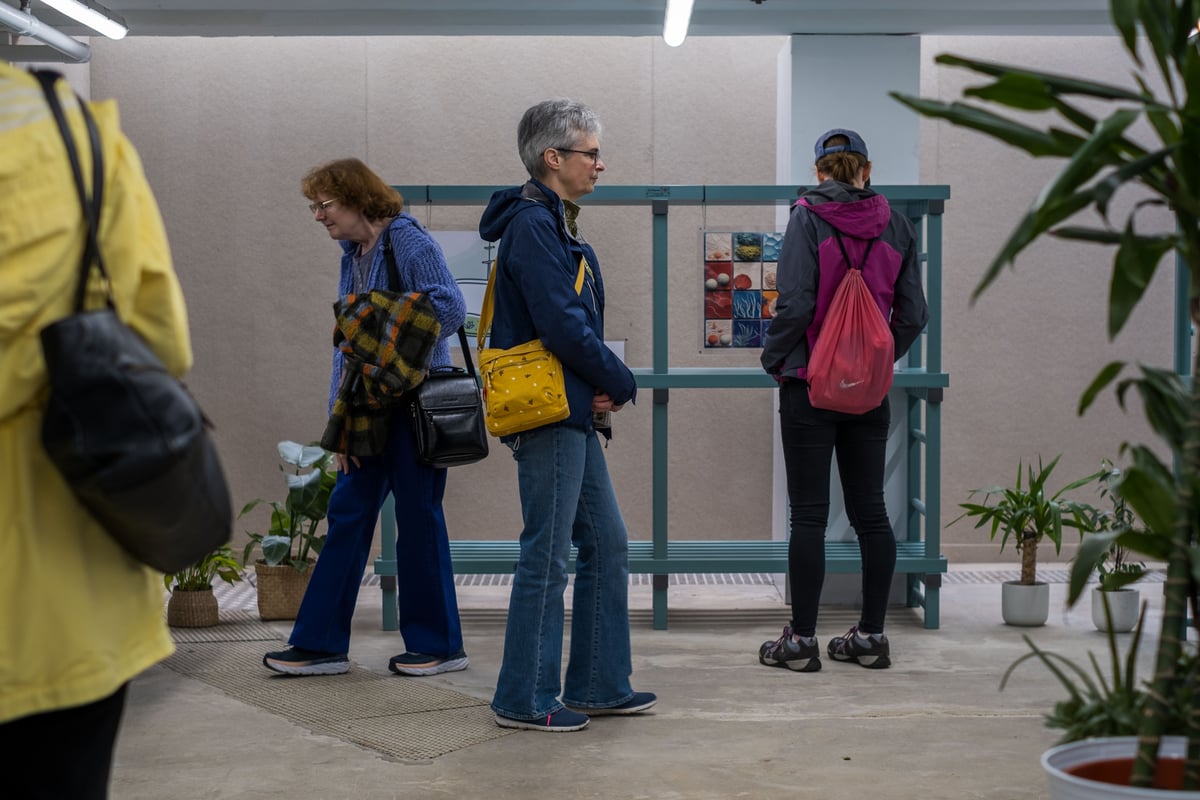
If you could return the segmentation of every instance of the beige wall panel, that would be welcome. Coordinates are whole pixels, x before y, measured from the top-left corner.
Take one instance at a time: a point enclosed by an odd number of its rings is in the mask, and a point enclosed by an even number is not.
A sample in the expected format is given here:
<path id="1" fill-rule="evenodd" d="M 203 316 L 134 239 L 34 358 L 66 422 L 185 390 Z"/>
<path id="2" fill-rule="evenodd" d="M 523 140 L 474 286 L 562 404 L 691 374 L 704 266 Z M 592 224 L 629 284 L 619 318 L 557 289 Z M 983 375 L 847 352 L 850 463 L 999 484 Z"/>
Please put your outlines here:
<path id="1" fill-rule="evenodd" d="M 683 48 L 668 49 L 656 38 L 135 38 L 96 42 L 90 77 L 94 97 L 115 97 L 159 198 L 189 305 L 198 362 L 189 382 L 213 418 L 238 503 L 282 494 L 272 450 L 279 438 L 316 439 L 324 423 L 331 313 L 338 249 L 312 221 L 297 186 L 305 170 L 330 158 L 356 154 L 398 184 L 514 184 L 524 177 L 515 148 L 515 125 L 526 106 L 550 96 L 572 95 L 594 106 L 603 119 L 607 184 L 761 184 L 774 182 L 776 59 L 784 38 L 691 38 Z M 1106 340 L 1104 315 L 1112 251 L 1047 240 L 1030 249 L 973 307 L 968 300 L 989 261 L 1058 164 L 1036 159 L 948 125 L 922 120 L 922 181 L 952 186 L 945 218 L 945 368 L 952 378 L 944 409 L 942 520 L 950 521 L 971 488 L 1011 480 L 1018 461 L 1066 453 L 1059 471 L 1063 480 L 1089 472 L 1124 441 L 1150 438 L 1138 414 L 1124 415 L 1107 394 L 1085 418 L 1075 416 L 1076 400 L 1101 365 L 1115 358 L 1171 364 L 1173 269 L 1164 268 L 1118 342 Z M 681 389 L 670 396 L 670 524 L 673 537 L 769 536 L 772 428 L 770 391 Z M 607 337 L 624 342 L 632 366 L 652 364 L 650 208 L 590 206 L 581 217 L 581 228 L 600 254 L 608 294 Z M 702 297 L 697 282 L 703 229 L 774 229 L 771 207 L 671 207 L 669 355 L 672 366 L 757 366 L 757 352 L 705 350 L 701 344 Z M 1115 38 L 1081 38 L 1065 49 L 1058 38 L 925 37 L 923 47 L 922 93 L 951 100 L 977 80 L 965 71 L 936 67 L 932 57 L 946 51 L 1128 84 L 1128 62 Z M 446 505 L 453 537 L 509 538 L 521 527 L 513 461 L 499 444 L 485 463 L 452 470 Z M 651 519 L 651 392 L 616 416 L 616 437 L 606 452 L 632 537 L 649 538 Z M 965 522 L 944 531 L 945 550 L 955 561 L 1009 558 Z M 474 230 L 481 208 L 412 204 L 410 210 L 435 230 Z"/>
<path id="2" fill-rule="evenodd" d="M 97 46 L 92 68 L 94 95 L 119 99 L 128 133 L 139 148 L 161 205 L 189 305 L 198 361 L 188 381 L 217 424 L 218 440 L 239 506 L 253 497 L 281 498 L 283 482 L 275 468 L 274 443 L 285 437 L 305 441 L 319 437 L 324 422 L 332 302 L 339 249 L 311 219 L 297 185 L 308 168 L 333 158 L 355 155 L 396 184 L 516 184 L 525 176 L 516 151 L 516 125 L 524 108 L 546 97 L 570 95 L 593 105 L 604 123 L 605 183 L 767 183 L 774 172 L 774 56 L 782 39 L 763 49 L 759 39 L 698 39 L 670 53 L 656 38 L 422 38 L 134 39 Z M 673 399 L 671 505 L 672 531 L 709 538 L 769 534 L 770 405 L 767 393 L 751 393 L 749 412 L 737 409 L 732 393 Z M 581 218 L 582 229 L 599 253 L 607 282 L 607 338 L 625 341 L 630 365 L 651 365 L 651 215 L 648 207 L 590 207 Z M 452 471 L 445 506 L 453 537 L 510 538 L 521 528 L 514 465 L 504 446 L 496 444 L 489 460 Z M 632 537 L 650 538 L 650 394 L 615 417 L 616 437 L 606 452 Z M 672 217 L 672 284 L 681 312 L 672 311 L 672 357 L 700 363 L 757 363 L 749 352 L 700 358 L 699 210 L 684 209 L 685 226 Z M 408 209 L 435 230 L 472 230 L 481 207 L 432 207 L 414 201 Z M 723 486 L 739 483 L 739 502 L 713 501 L 712 482 L 719 472 Z M 705 126 L 697 126 L 691 108 L 707 106 Z M 688 85 L 702 76 L 700 97 Z M 747 225 L 734 215 L 721 224 Z M 754 168 L 742 163 L 753 152 Z"/>

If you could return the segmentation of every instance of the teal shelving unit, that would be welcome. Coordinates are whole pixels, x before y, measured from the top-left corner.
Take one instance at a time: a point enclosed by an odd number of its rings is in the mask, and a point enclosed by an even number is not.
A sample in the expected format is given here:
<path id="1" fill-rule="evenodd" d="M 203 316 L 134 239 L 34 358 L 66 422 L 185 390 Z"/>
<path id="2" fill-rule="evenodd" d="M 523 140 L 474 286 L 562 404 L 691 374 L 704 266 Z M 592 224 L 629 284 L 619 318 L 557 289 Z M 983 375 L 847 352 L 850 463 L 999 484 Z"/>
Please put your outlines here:
<path id="1" fill-rule="evenodd" d="M 649 549 L 639 542 L 637 562 L 653 576 L 653 617 L 655 629 L 668 627 L 668 573 L 684 570 L 671 568 L 670 551 L 690 553 L 689 569 L 700 560 L 714 565 L 713 571 L 739 571 L 718 569 L 722 552 L 745 552 L 745 548 L 730 548 L 730 542 L 672 541 L 668 516 L 669 454 L 669 402 L 671 389 L 705 389 L 750 388 L 775 389 L 774 381 L 756 368 L 673 367 L 669 362 L 668 216 L 672 206 L 790 205 L 798 196 L 798 187 L 761 185 L 600 186 L 582 201 L 587 205 L 645 206 L 651 215 L 652 259 L 652 365 L 633 369 L 640 388 L 652 393 L 652 529 Z M 938 595 L 947 560 L 940 554 L 941 404 L 950 377 L 942 369 L 942 216 L 950 192 L 948 186 L 883 186 L 873 187 L 913 221 L 920 235 L 921 262 L 930 310 L 930 324 L 897 371 L 894 390 L 904 393 L 903 412 L 907 430 L 907 504 L 901 540 L 906 555 L 898 561 L 897 571 L 907 579 L 909 605 L 924 605 L 926 628 L 939 627 Z M 498 186 L 397 186 L 409 205 L 484 205 Z M 390 500 L 383 513 L 384 545 L 375 569 L 384 579 L 384 628 L 395 629 L 394 577 L 389 599 L 388 574 L 395 575 L 394 534 Z M 742 558 L 731 566 L 760 562 L 778 565 L 785 550 L 777 542 L 763 541 L 762 559 Z M 848 572 L 856 549 L 841 547 L 832 551 L 845 553 L 846 565 L 831 565 L 831 572 Z M 492 559 L 483 571 L 498 571 L 505 559 Z M 637 569 L 631 553 L 631 568 Z"/>

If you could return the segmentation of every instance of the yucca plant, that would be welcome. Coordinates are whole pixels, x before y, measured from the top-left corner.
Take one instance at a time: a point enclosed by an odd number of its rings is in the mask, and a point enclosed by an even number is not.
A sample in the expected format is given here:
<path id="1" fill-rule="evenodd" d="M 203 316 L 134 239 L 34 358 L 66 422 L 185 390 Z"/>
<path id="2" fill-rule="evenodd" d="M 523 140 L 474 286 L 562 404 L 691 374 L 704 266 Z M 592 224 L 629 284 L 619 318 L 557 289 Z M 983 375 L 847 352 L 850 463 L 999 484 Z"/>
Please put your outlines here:
<path id="1" fill-rule="evenodd" d="M 1015 484 L 1011 487 L 992 487 L 973 490 L 970 497 L 982 496 L 979 501 L 959 504 L 964 512 L 948 524 L 952 525 L 965 517 L 976 518 L 975 528 L 990 527 L 990 538 L 994 541 L 1000 534 L 1000 545 L 1002 552 L 1011 536 L 1021 557 L 1020 584 L 1033 586 L 1037 581 L 1037 553 L 1039 544 L 1047 539 L 1054 544 L 1056 553 L 1061 552 L 1063 528 L 1082 529 L 1094 515 L 1095 509 L 1088 505 L 1064 499 L 1065 493 L 1085 485 L 1096 479 L 1099 473 L 1075 480 L 1052 494 L 1047 493 L 1046 484 L 1061 458 L 1061 454 L 1045 465 L 1039 455 L 1036 474 L 1032 464 L 1019 464 Z"/>
<path id="2" fill-rule="evenodd" d="M 1160 264 L 1173 253 L 1190 280 L 1189 305 L 1193 325 L 1200 325 L 1200 55 L 1196 32 L 1200 19 L 1200 0 L 1110 0 L 1110 16 L 1131 59 L 1136 89 L 1099 83 L 1078 77 L 1045 73 L 1022 67 L 941 55 L 936 63 L 972 70 L 990 80 L 965 92 L 968 101 L 949 103 L 895 94 L 896 99 L 919 113 L 974 130 L 1018 148 L 1033 156 L 1063 158 L 1066 164 L 1044 188 L 986 270 L 971 299 L 975 300 L 1021 252 L 1042 235 L 1115 247 L 1107 312 L 1108 335 L 1117 336 L 1142 298 Z M 1200 380 L 1186 384 L 1174 373 L 1142 364 L 1139 375 L 1116 384 L 1122 408 L 1129 388 L 1137 388 L 1149 425 L 1165 439 L 1175 459 L 1170 468 L 1145 444 L 1126 444 L 1123 450 L 1132 460 L 1116 490 L 1146 527 L 1144 531 L 1113 532 L 1111 540 L 1167 565 L 1163 618 L 1152 685 L 1138 725 L 1139 743 L 1132 786 L 1151 786 L 1156 769 L 1158 744 L 1177 698 L 1196 698 L 1196 670 L 1179 668 L 1184 663 L 1182 642 L 1189 601 L 1195 621 L 1200 546 Z M 1069 603 L 1080 598 L 1086 579 L 1107 549 L 1103 534 L 1085 539 L 1072 576 Z M 1185 710 L 1189 747 L 1183 788 L 1200 789 L 1200 710 L 1193 703 Z M 1126 364 L 1114 361 L 1103 368 L 1081 397 L 1079 413 L 1120 376 Z M 1173 231 L 1147 231 L 1138 218 L 1149 207 L 1166 208 L 1174 219 Z M 1118 191 L 1136 189 L 1136 201 L 1123 220 L 1110 218 L 1110 206 Z M 1085 209 L 1099 214 L 1099 227 L 1065 224 Z M 1128 133 L 1139 119 L 1148 123 L 1151 141 L 1144 145 Z M 1031 112 L 1055 115 L 1046 125 L 1029 124 Z M 1098 116 L 1088 109 L 1108 107 L 1107 116 Z M 1198 353 L 1191 373 L 1200 374 Z M 1150 87 L 1160 82 L 1161 96 Z"/>

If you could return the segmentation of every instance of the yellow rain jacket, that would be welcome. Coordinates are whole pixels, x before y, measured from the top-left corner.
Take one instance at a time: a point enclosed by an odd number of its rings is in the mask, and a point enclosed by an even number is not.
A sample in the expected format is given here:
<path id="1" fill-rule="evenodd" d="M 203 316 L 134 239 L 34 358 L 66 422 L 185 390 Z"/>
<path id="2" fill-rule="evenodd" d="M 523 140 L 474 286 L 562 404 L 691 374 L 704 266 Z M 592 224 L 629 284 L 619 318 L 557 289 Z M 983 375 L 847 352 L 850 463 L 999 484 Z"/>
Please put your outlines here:
<path id="1" fill-rule="evenodd" d="M 163 585 L 159 574 L 130 558 L 80 506 L 45 454 L 39 438 L 48 385 L 38 335 L 41 327 L 71 313 L 84 239 L 81 211 L 62 140 L 37 82 L 24 72 L 0 60 L 0 723 L 27 715 L 85 704 L 105 698 L 137 674 L 172 653 L 173 646 L 162 617 Z M 91 104 L 103 144 L 105 189 L 99 237 L 118 312 L 148 343 L 174 375 L 181 376 L 191 367 L 192 356 L 182 293 L 173 270 L 163 224 L 136 151 L 121 132 L 115 102 Z M 64 80 L 58 86 L 90 186 L 91 154 L 79 109 Z"/>

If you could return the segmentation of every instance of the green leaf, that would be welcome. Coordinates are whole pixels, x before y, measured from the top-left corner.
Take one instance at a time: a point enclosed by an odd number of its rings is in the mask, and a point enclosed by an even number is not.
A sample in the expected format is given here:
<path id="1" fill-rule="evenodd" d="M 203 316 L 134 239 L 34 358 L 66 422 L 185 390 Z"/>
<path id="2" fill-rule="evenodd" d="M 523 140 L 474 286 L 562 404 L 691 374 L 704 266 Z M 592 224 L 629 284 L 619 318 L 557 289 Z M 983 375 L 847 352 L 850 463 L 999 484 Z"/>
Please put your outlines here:
<path id="1" fill-rule="evenodd" d="M 1108 100 L 1127 100 L 1140 103 L 1145 100 L 1145 96 L 1131 91 L 1123 87 L 1098 83 L 1068 76 L 1025 69 L 999 63 L 969 59 L 948 54 L 943 54 L 936 57 L 936 63 L 948 66 L 959 66 L 996 77 L 1011 75 L 1030 77 L 1045 83 L 1051 93 L 1080 95 Z"/>
<path id="2" fill-rule="evenodd" d="M 1113 543 L 1119 537 L 1120 531 L 1091 533 L 1083 538 L 1071 566 L 1068 595 L 1068 606 L 1073 606 L 1084 591 L 1091 576 L 1106 557 Z"/>
<path id="3" fill-rule="evenodd" d="M 1050 231 L 1051 235 L 1062 239 L 1108 245 L 1118 245 L 1121 240 L 1121 234 L 1111 230 L 1066 226 L 1061 226 Z"/>
<path id="4" fill-rule="evenodd" d="M 1102 390 L 1110 384 L 1124 368 L 1126 362 L 1120 361 L 1113 361 L 1106 365 L 1097 375 L 1089 385 L 1081 397 L 1077 411 L 1078 416 L 1082 416 Z"/>
<path id="5" fill-rule="evenodd" d="M 964 91 L 965 95 L 1023 110 L 1040 111 L 1055 108 L 1055 99 L 1044 82 L 1027 74 L 1006 74 L 1001 76 L 993 83 L 984 87 L 970 88 Z"/>
<path id="6" fill-rule="evenodd" d="M 1125 47 L 1136 63 L 1140 66 L 1141 62 L 1137 52 L 1137 12 L 1138 0 L 1110 0 L 1110 15 L 1113 23 L 1119 32 Z"/>
<path id="7" fill-rule="evenodd" d="M 262 552 L 266 563 L 270 565 L 277 565 L 283 563 L 290 556 L 291 542 L 291 538 L 286 536 L 273 536 L 265 536 L 261 543 Z"/>
<path id="8" fill-rule="evenodd" d="M 1121 138 L 1124 132 L 1139 117 L 1139 111 L 1132 109 L 1121 109 L 1101 122 L 1086 141 L 1073 154 L 1057 178 L 1045 187 L 1035 204 L 1035 208 L 1052 204 L 1075 192 L 1082 184 L 1115 160 L 1110 153 L 1113 143 Z"/>
<path id="9" fill-rule="evenodd" d="M 1159 264 L 1165 255 L 1173 249 L 1174 243 L 1172 238 L 1164 237 L 1156 238 L 1140 237 L 1135 234 L 1133 216 L 1128 221 L 1115 257 L 1110 288 L 1108 322 L 1108 336 L 1114 339 L 1124 326 L 1132 312 L 1144 295 Z"/>
<path id="10" fill-rule="evenodd" d="M 1143 463 L 1126 469 L 1118 490 L 1121 497 L 1125 499 L 1133 511 L 1146 524 L 1148 530 L 1158 535 L 1142 538 L 1126 537 L 1121 540 L 1122 545 L 1132 548 L 1150 558 L 1164 558 L 1167 551 L 1148 552 L 1149 548 L 1157 550 L 1157 540 L 1169 534 L 1174 523 L 1175 493 L 1169 474 L 1164 477 L 1161 472 Z"/>
<path id="11" fill-rule="evenodd" d="M 1069 157 L 1073 150 L 1069 143 L 1047 133 L 972 105 L 956 102 L 949 104 L 937 101 L 908 96 L 893 92 L 890 96 L 923 115 L 945 119 L 955 124 L 979 131 L 1022 150 L 1036 157 L 1047 156 Z"/>

